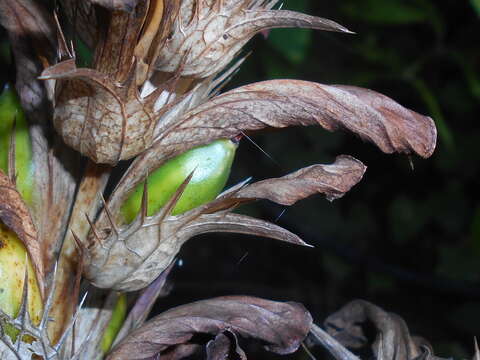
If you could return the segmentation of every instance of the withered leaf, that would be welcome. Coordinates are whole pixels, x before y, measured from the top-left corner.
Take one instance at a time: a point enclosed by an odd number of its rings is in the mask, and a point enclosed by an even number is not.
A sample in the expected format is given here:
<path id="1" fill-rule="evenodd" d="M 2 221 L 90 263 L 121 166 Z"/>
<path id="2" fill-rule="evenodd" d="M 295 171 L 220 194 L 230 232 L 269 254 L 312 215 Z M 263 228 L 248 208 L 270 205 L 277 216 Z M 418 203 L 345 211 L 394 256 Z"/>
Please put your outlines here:
<path id="1" fill-rule="evenodd" d="M 57 305 L 51 309 L 50 315 L 57 320 L 50 323 L 50 339 L 55 340 L 60 338 L 73 313 L 76 309 L 75 306 L 79 295 L 78 292 L 77 276 L 81 276 L 82 250 L 78 248 L 77 241 L 84 242 L 90 228 L 87 218 L 94 218 L 102 203 L 98 195 L 104 191 L 110 172 L 110 167 L 103 166 L 88 162 L 83 175 L 83 179 L 80 181 L 74 203 L 68 223 L 64 224 L 67 228 L 62 241 L 62 246 L 58 255 L 57 273 L 54 300 Z M 86 312 L 82 309 L 79 321 L 85 323 Z M 95 312 L 95 319 L 99 319 L 102 317 Z M 104 311 L 101 315 L 105 315 Z"/>
<path id="2" fill-rule="evenodd" d="M 297 236 L 279 226 L 266 221 L 230 212 L 238 205 L 260 199 L 267 199 L 283 204 L 290 205 L 317 192 L 324 193 L 331 199 L 339 197 L 361 180 L 366 167 L 360 161 L 348 156 L 339 156 L 332 165 L 315 165 L 280 178 L 266 180 L 249 185 L 241 184 L 221 194 L 216 200 L 177 216 L 168 216 L 168 204 L 156 215 L 145 218 L 139 217 L 130 224 L 122 226 L 114 225 L 111 221 L 116 215 L 117 208 L 102 211 L 90 235 L 89 255 L 85 270 L 85 276 L 98 287 L 127 291 L 137 290 L 148 285 L 171 263 L 183 244 L 189 239 L 197 235 L 212 232 L 232 232 L 267 237 L 303 246 L 307 245 Z"/>
<path id="3" fill-rule="evenodd" d="M 114 204 L 127 194 L 140 182 L 144 180 L 146 173 L 150 173 L 168 159 L 193 147 L 205 144 L 220 138 L 231 138 L 245 131 L 257 130 L 269 127 L 278 128 L 300 125 L 319 125 L 330 131 L 345 129 L 375 144 L 385 153 L 415 153 L 423 157 L 429 157 L 435 148 L 436 140 L 436 128 L 431 118 L 420 115 L 401 106 L 387 97 L 367 89 L 325 85 L 311 82 L 295 80 L 273 80 L 248 85 L 232 90 L 214 98 L 190 111 L 177 121 L 161 129 L 151 148 L 138 156 L 119 184 L 112 200 Z"/>
<path id="4" fill-rule="evenodd" d="M 117 335 L 115 339 L 114 345 L 123 339 L 131 331 L 139 327 L 145 322 L 151 311 L 156 301 L 160 297 L 167 296 L 171 287 L 167 283 L 167 279 L 176 262 L 172 262 L 168 268 L 156 279 L 147 287 L 144 289 L 138 297 L 135 303 L 129 312 L 127 317 L 123 323 L 122 327 Z"/>
<path id="5" fill-rule="evenodd" d="M 92 68 L 77 68 L 73 53 L 66 59 L 44 70 L 39 78 L 43 80 L 55 80 L 55 98 L 54 125 L 65 143 L 97 163 L 113 164 L 133 157 L 150 146 L 155 125 L 160 115 L 155 107 L 168 84 L 163 84 L 144 96 L 141 93 L 142 87 L 153 71 L 151 66 L 168 33 L 168 24 L 177 2 L 170 0 L 165 2 L 161 1 L 143 1 L 132 7 L 132 12 L 112 11 L 107 17 L 108 21 L 101 24 L 103 31 L 98 31 Z M 130 4 L 128 1 L 101 1 L 113 7 Z"/>
<path id="6" fill-rule="evenodd" d="M 239 336 L 257 339 L 264 343 L 267 350 L 281 354 L 286 354 L 295 352 L 308 333 L 312 321 L 309 313 L 301 304 L 276 302 L 247 296 L 229 296 L 200 301 L 174 308 L 155 317 L 140 328 L 133 332 L 112 350 L 107 359 L 111 360 L 132 359 L 145 359 L 162 353 L 176 346 L 188 343 L 194 334 L 201 333 L 215 336 L 227 330 Z"/>
<path id="7" fill-rule="evenodd" d="M 358 160 L 349 156 L 343 155 L 337 157 L 334 163 L 330 165 L 314 165 L 297 171 L 291 174 L 275 179 L 270 179 L 257 182 L 241 190 L 235 197 L 238 198 L 256 199 L 260 198 L 269 200 L 284 205 L 292 205 L 298 201 L 316 193 L 322 193 L 326 195 L 327 199 L 331 201 L 341 197 L 360 181 L 366 169 L 366 167 Z"/>
<path id="8" fill-rule="evenodd" d="M 21 196 L 7 175 L 0 170 L 0 221 L 16 234 L 25 246 L 32 262 L 36 275 L 40 291 L 43 297 L 45 291 L 44 286 L 45 272 L 42 253 L 36 229 L 34 225 L 28 209 Z"/>
<path id="9" fill-rule="evenodd" d="M 73 60 L 67 60 L 45 70 L 42 74 L 41 79 L 56 79 L 58 83 L 56 91 L 56 102 L 54 118 L 55 128 L 67 144 L 95 162 L 114 164 L 123 159 L 127 159 L 144 150 L 150 143 L 154 126 L 153 101 L 140 101 L 133 78 L 127 83 L 117 84 L 111 79 L 99 72 L 91 69 L 77 69 Z"/>
<path id="10" fill-rule="evenodd" d="M 314 342 L 318 343 L 326 349 L 335 359 L 340 360 L 361 360 L 352 353 L 341 344 L 337 340 L 331 336 L 318 326 L 316 324 L 312 324 L 312 327 L 310 331 L 314 338 Z"/>
<path id="11" fill-rule="evenodd" d="M 256 130 L 267 127 L 275 127 L 280 128 L 297 125 L 320 125 L 327 130 L 331 131 L 343 128 L 356 134 L 363 139 L 373 142 L 385 153 L 415 153 L 423 157 L 429 157 L 435 148 L 436 138 L 436 130 L 432 119 L 418 114 L 401 106 L 388 97 L 367 89 L 352 87 L 333 86 L 298 80 L 271 80 L 244 86 L 225 93 L 196 108 L 187 114 L 180 120 L 175 128 L 159 136 L 154 146 L 170 146 L 182 139 L 187 139 L 186 132 L 193 132 L 192 143 L 208 137 L 207 143 L 220 134 L 224 137 L 232 137 L 244 130 Z"/>
<path id="12" fill-rule="evenodd" d="M 217 73 L 227 66 L 238 52 L 255 34 L 268 29 L 292 27 L 344 32 L 349 32 L 346 28 L 330 20 L 286 10 L 271 10 L 279 0 L 268 1 L 246 0 L 205 0 L 199 1 L 187 0 L 182 2 L 179 14 L 176 16 L 171 35 L 168 40 L 162 48 L 156 64 L 157 69 L 164 72 L 174 72 L 180 69 L 182 76 L 188 76 L 196 78 L 205 78 Z"/>
<path id="13" fill-rule="evenodd" d="M 226 331 L 217 335 L 214 339 L 207 343 L 206 350 L 207 360 L 222 360 L 229 359 L 230 352 L 234 352 L 233 358 L 241 360 L 247 360 L 246 354 L 244 352 L 240 347 L 238 343 L 238 340 L 235 334 L 227 330 Z"/>
<path id="14" fill-rule="evenodd" d="M 372 344 L 372 349 L 376 358 L 384 360 L 413 360 L 425 355 L 426 350 L 428 359 L 441 359 L 431 355 L 431 348 L 427 341 L 419 337 L 411 336 L 408 328 L 404 320 L 396 314 L 390 313 L 371 303 L 361 300 L 356 300 L 351 302 L 335 313 L 329 316 L 325 321 L 325 327 L 329 334 L 345 346 L 353 348 L 358 348 L 366 345 L 368 341 L 362 327 L 365 322 L 372 322 L 377 331 L 375 340 Z"/>

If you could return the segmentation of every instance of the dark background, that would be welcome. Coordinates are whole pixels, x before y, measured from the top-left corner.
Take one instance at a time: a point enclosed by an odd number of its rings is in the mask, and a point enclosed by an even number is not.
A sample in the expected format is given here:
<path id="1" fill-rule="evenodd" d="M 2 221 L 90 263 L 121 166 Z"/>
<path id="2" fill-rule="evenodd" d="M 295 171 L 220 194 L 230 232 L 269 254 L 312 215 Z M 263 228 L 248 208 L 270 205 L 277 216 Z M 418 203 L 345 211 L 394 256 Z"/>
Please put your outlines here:
<path id="1" fill-rule="evenodd" d="M 327 132 L 318 127 L 298 128 L 254 135 L 253 139 L 270 157 L 265 155 L 247 139 L 242 140 L 231 176 L 231 185 L 251 175 L 255 180 L 282 175 L 313 163 L 330 163 L 338 154 L 351 154 L 369 166 L 364 179 L 343 198 L 330 203 L 321 196 L 313 197 L 287 209 L 263 202 L 246 207 L 240 211 L 273 221 L 279 224 L 303 237 L 316 249 L 299 248 L 274 241 L 234 235 L 210 235 L 193 239 L 185 245 L 180 254 L 182 265 L 173 270 L 173 287 L 169 296 L 159 301 L 156 312 L 180 304 L 219 295 L 248 294 L 279 300 L 292 300 L 304 303 L 318 323 L 351 300 L 358 298 L 368 300 L 403 317 L 412 332 L 428 339 L 440 357 L 470 358 L 473 352 L 473 335 L 480 335 L 480 202 L 475 190 L 479 185 L 480 101 L 480 0 L 344 0 L 340 1 L 286 0 L 284 7 L 335 20 L 358 34 L 352 35 L 304 30 L 273 30 L 267 40 L 258 35 L 245 49 L 253 52 L 228 88 L 256 81 L 277 78 L 294 78 L 326 83 L 358 85 L 382 92 L 407 107 L 434 118 L 439 134 L 436 153 L 428 160 L 400 155 L 387 155 L 350 134 Z M 9 78 L 7 42 L 1 41 L 1 82 Z M 290 358 L 305 359 L 307 354 L 301 351 Z M 266 353 L 259 353 L 257 358 L 267 359 Z"/>
<path id="2" fill-rule="evenodd" d="M 344 0 L 340 1 L 286 0 L 284 7 L 335 20 L 356 33 L 352 35 L 304 30 L 273 30 L 267 40 L 258 35 L 245 49 L 253 52 L 228 88 L 272 78 L 295 78 L 331 84 L 349 84 L 370 88 L 385 94 L 407 107 L 434 118 L 439 133 L 436 153 L 428 161 L 412 156 L 413 172 L 407 155 L 384 155 L 374 146 L 346 133 L 330 133 L 318 127 L 298 128 L 254 135 L 253 139 L 273 160 L 244 138 L 235 161 L 231 184 L 250 176 L 260 179 L 282 175 L 307 165 L 332 162 L 337 154 L 351 154 L 369 166 L 364 179 L 343 198 L 330 203 L 320 195 L 298 203 L 284 212 L 277 223 L 301 236 L 316 249 L 302 249 L 269 240 L 229 235 L 210 235 L 189 241 L 181 252 L 183 266 L 174 271 L 175 284 L 171 296 L 162 306 L 225 294 L 249 294 L 281 300 L 294 300 L 304 303 L 318 322 L 351 300 L 359 298 L 368 300 L 403 317 L 412 332 L 428 339 L 440 357 L 470 358 L 473 352 L 473 335 L 480 335 L 480 200 L 475 190 L 479 184 L 480 106 L 480 5 L 474 1 L 402 0 Z M 283 211 L 283 207 L 262 202 L 243 210 L 256 216 L 274 221 Z"/>

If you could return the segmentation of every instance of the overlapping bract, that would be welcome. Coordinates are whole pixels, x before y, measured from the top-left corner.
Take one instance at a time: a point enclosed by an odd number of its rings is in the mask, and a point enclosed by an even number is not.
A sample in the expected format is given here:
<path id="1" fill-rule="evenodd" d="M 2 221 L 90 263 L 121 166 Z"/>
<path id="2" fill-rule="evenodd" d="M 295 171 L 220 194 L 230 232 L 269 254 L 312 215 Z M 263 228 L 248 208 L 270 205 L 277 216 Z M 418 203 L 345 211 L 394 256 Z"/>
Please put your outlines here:
<path id="1" fill-rule="evenodd" d="M 77 276 L 82 270 L 85 278 L 98 287 L 128 291 L 144 288 L 166 273 L 184 242 L 197 234 L 218 231 L 254 234 L 302 245 L 307 245 L 295 235 L 274 224 L 233 213 L 235 206 L 257 199 L 267 199 L 287 206 L 320 191 L 330 199 L 339 198 L 362 178 L 366 166 L 351 157 L 340 155 L 332 165 L 314 165 L 277 179 L 269 179 L 248 185 L 241 184 L 221 194 L 216 200 L 178 216 L 169 215 L 183 188 L 157 213 L 147 218 L 145 205 L 134 222 L 125 226 L 117 226 L 117 216 L 123 202 L 148 175 L 172 157 L 194 147 L 217 139 L 234 137 L 246 131 L 293 126 L 319 125 L 328 130 L 345 129 L 374 144 L 385 153 L 413 153 L 428 158 L 435 148 L 436 130 L 432 120 L 403 107 L 387 97 L 367 89 L 292 80 L 278 80 L 252 84 L 218 95 L 221 88 L 241 63 L 241 59 L 228 67 L 243 45 L 259 31 L 276 27 L 301 27 L 348 33 L 346 29 L 332 21 L 284 10 L 274 10 L 277 0 L 110 0 L 60 1 L 59 21 L 34 0 L 0 0 L 0 23 L 8 30 L 17 66 L 17 91 L 28 116 L 36 176 L 33 185 L 36 198 L 21 221 L 36 230 L 35 242 L 25 239 L 41 285 L 55 279 L 56 290 L 50 289 L 46 311 L 40 327 L 27 326 L 45 350 L 46 358 L 94 358 L 100 356 L 98 344 L 86 334 L 100 335 L 110 318 L 115 292 L 94 291 L 83 309 L 77 310 L 79 293 L 84 293 Z M 207 351 L 213 360 L 234 343 L 237 335 L 253 336 L 267 341 L 268 329 L 279 324 L 271 321 L 262 333 L 229 333 L 230 329 L 217 329 Z M 96 164 L 116 165 L 117 161 L 134 158 L 104 205 L 101 198 L 112 168 Z M 68 40 L 78 35 L 94 54 L 90 68 L 77 68 L 75 52 Z M 132 335 L 117 347 L 118 358 L 143 345 Z M 224 314 L 230 315 L 247 306 L 233 301 Z M 65 143 L 90 159 L 81 175 L 82 161 Z M 310 328 L 310 318 L 305 311 L 299 326 Z M 178 345 L 178 358 L 190 352 L 191 347 Z M 78 316 L 75 338 L 70 332 L 74 313 Z M 1 197 L 0 210 L 11 205 L 8 197 Z M 285 334 L 298 325 L 294 322 L 286 322 Z M 305 330 L 296 338 L 295 349 L 306 334 Z M 147 302 L 152 303 L 159 292 L 153 291 Z M 61 269 L 55 277 L 51 274 L 55 265 Z M 152 344 L 163 344 L 159 339 L 152 339 Z M 54 318 L 55 322 L 47 323 L 46 316 Z M 250 303 L 266 302 L 251 298 Z M 141 328 L 136 334 L 150 332 Z M 9 319 L 14 326 L 19 320 Z M 236 354 L 243 358 L 241 349 Z"/>

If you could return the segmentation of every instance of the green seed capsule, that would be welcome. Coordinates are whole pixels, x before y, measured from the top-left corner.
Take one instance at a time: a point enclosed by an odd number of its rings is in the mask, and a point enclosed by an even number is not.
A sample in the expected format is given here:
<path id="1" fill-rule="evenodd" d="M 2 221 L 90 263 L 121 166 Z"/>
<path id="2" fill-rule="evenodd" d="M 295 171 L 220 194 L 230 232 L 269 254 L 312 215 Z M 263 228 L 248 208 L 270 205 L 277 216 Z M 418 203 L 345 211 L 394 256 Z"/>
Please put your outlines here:
<path id="1" fill-rule="evenodd" d="M 101 344 L 101 348 L 104 353 L 109 351 L 113 343 L 125 320 L 127 312 L 127 298 L 125 294 L 121 294 L 118 299 L 116 304 L 113 310 L 112 316 L 110 320 L 104 333 Z"/>
<path id="2" fill-rule="evenodd" d="M 32 155 L 32 150 L 29 133 L 28 125 L 26 119 L 15 92 L 7 84 L 0 95 L 0 167 L 6 174 L 9 166 L 8 162 L 9 152 L 12 130 L 15 123 L 15 150 L 16 184 L 18 190 L 27 204 L 30 204 L 32 199 L 33 176 Z"/>
<path id="3" fill-rule="evenodd" d="M 148 176 L 148 215 L 150 216 L 158 212 L 174 194 L 183 181 L 194 171 L 192 178 L 172 212 L 173 215 L 181 214 L 198 206 L 214 199 L 222 190 L 227 182 L 237 145 L 232 140 L 216 140 L 208 145 L 192 149 L 170 160 Z M 143 186 L 139 185 L 121 207 L 121 214 L 126 224 L 132 222 L 140 211 L 143 190 Z"/>
<path id="4" fill-rule="evenodd" d="M 5 313 L 11 317 L 16 317 L 20 308 L 22 299 L 25 275 L 25 270 L 27 267 L 28 277 L 28 311 L 33 324 L 38 325 L 41 319 L 43 308 L 43 304 L 41 295 L 33 268 L 25 247 L 22 242 L 13 231 L 10 230 L 4 223 L 0 221 L 0 309 Z M 9 325 L 4 326 L 6 332 L 10 337 L 14 338 L 18 332 Z"/>

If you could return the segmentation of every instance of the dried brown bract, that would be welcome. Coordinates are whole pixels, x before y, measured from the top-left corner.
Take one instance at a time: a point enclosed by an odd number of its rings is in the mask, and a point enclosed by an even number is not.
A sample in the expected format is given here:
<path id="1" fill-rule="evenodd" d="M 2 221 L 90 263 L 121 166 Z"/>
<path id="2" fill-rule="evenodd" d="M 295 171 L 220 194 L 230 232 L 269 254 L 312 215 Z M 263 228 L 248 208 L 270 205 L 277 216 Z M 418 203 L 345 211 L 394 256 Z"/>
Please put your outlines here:
<path id="1" fill-rule="evenodd" d="M 347 29 L 332 21 L 277 8 L 278 0 L 60 0 L 54 14 L 46 10 L 38 0 L 0 0 L 0 23 L 9 33 L 16 65 L 16 88 L 28 117 L 34 173 L 32 184 L 33 201 L 26 206 L 15 187 L 15 164 L 9 160 L 9 177 L 0 172 L 0 219 L 17 234 L 28 250 L 46 301 L 40 325 L 31 324 L 25 306 L 16 320 L 2 313 L 2 320 L 36 339 L 31 345 L 10 339 L 0 328 L 0 352 L 7 360 L 40 356 L 48 360 L 102 358 L 101 338 L 113 314 L 119 291 L 145 290 L 140 294 L 130 293 L 133 305 L 109 359 L 157 358 L 178 359 L 191 355 L 200 346 L 190 341 L 197 332 L 212 336 L 206 347 L 207 359 L 222 359 L 229 355 L 242 359 L 247 358 L 237 341 L 239 337 L 255 338 L 267 344 L 269 350 L 283 354 L 295 351 L 308 332 L 320 334 L 319 328 L 312 326 L 310 314 L 299 304 L 271 302 L 251 297 L 229 297 L 206 300 L 172 309 L 142 325 L 163 287 L 181 246 L 195 235 L 213 232 L 231 232 L 262 236 L 308 247 L 299 237 L 273 223 L 234 213 L 237 206 L 263 198 L 286 206 L 320 192 L 330 201 L 341 197 L 361 180 L 366 168 L 360 161 L 342 154 L 331 165 L 312 165 L 278 178 L 236 185 L 208 203 L 174 217 L 170 213 L 193 175 L 187 178 L 174 195 L 157 213 L 147 217 L 148 194 L 145 188 L 141 209 L 132 224 L 119 224 L 120 208 L 136 187 L 171 158 L 197 146 L 262 129 L 317 125 L 329 131 L 344 129 L 377 146 L 382 152 L 432 156 L 436 143 L 436 129 L 432 119 L 405 108 L 388 97 L 367 89 L 294 80 L 274 80 L 251 84 L 220 94 L 223 86 L 241 65 L 243 58 L 234 61 L 243 45 L 258 32 L 277 27 L 298 27 L 349 33 Z M 327 327 L 340 342 L 354 346 L 365 340 L 357 321 L 372 320 L 379 331 L 373 350 L 381 360 L 412 360 L 425 354 L 399 318 L 365 302 L 355 302 L 327 320 Z M 73 45 L 78 37 L 93 53 L 93 63 L 81 69 Z M 113 166 L 125 159 L 133 159 L 119 179 L 111 177 Z M 114 186 L 106 202 L 102 196 L 109 182 Z M 356 360 L 336 345 L 340 358 Z M 336 333 L 328 326 L 335 322 Z"/>
<path id="2" fill-rule="evenodd" d="M 361 300 L 356 300 L 351 302 L 335 313 L 329 316 L 325 321 L 325 327 L 330 335 L 331 335 L 343 345 L 350 348 L 357 349 L 366 345 L 370 342 L 367 338 L 361 326 L 367 322 L 371 322 L 375 326 L 377 333 L 375 339 L 371 345 L 373 353 L 377 359 L 386 360 L 412 360 L 417 359 L 440 360 L 442 359 L 433 355 L 433 351 L 429 343 L 424 339 L 417 336 L 412 336 L 404 320 L 399 316 L 393 313 L 389 313 L 377 306 L 369 302 Z"/>
<path id="3" fill-rule="evenodd" d="M 114 11 L 106 14 L 97 9 L 96 14 L 107 18 L 106 26 L 97 25 L 98 35 L 94 37 L 87 29 L 81 32 L 94 49 L 94 60 L 91 69 L 76 68 L 73 50 L 69 52 L 65 43 L 63 57 L 69 58 L 43 71 L 41 79 L 56 79 L 54 121 L 55 127 L 66 143 L 97 163 L 115 164 L 121 160 L 132 158 L 148 148 L 152 142 L 156 125 L 162 121 L 162 108 L 171 92 L 185 92 L 189 88 L 181 89 L 183 85 L 179 83 L 179 76 L 192 76 L 199 79 L 214 76 L 227 66 L 241 47 L 257 32 L 267 28 L 292 26 L 341 31 L 348 30 L 330 21 L 288 11 L 271 10 L 277 1 L 185 1 L 181 3 L 170 1 L 142 1 L 135 6 L 134 2 L 94 1 Z M 171 73 L 169 87 L 155 80 L 159 72 Z M 81 14 L 91 14 L 96 10 L 92 5 L 74 5 Z"/>
<path id="4" fill-rule="evenodd" d="M 179 14 L 176 18 L 172 32 L 165 44 L 155 65 L 158 70 L 165 72 L 174 72 L 181 67 L 181 75 L 196 78 L 205 78 L 217 73 L 227 66 L 242 47 L 256 34 L 261 31 L 274 28 L 297 27 L 350 33 L 347 29 L 333 21 L 286 10 L 273 10 L 280 0 L 188 0 L 182 2 Z"/>
<path id="5" fill-rule="evenodd" d="M 268 222 L 242 215 L 230 213 L 237 205 L 259 199 L 266 199 L 288 205 L 315 193 L 325 193 L 330 200 L 339 197 L 360 181 L 366 168 L 360 161 L 347 156 L 340 156 L 333 165 L 314 165 L 278 179 L 270 179 L 249 185 L 241 184 L 220 195 L 216 200 L 177 216 L 168 216 L 189 180 L 188 178 L 167 205 L 158 213 L 150 217 L 146 217 L 146 202 L 142 205 L 143 209 L 135 221 L 127 226 L 119 226 L 115 225 L 116 212 L 120 209 L 106 207 L 90 233 L 86 262 L 85 276 L 98 287 L 127 291 L 138 290 L 148 285 L 171 264 L 184 242 L 196 235 L 212 232 L 232 232 L 263 236 L 300 245 L 306 245 L 299 237 L 280 227 Z"/>
<path id="6" fill-rule="evenodd" d="M 297 303 L 282 303 L 245 296 L 229 296 L 200 301 L 175 308 L 165 312 L 148 321 L 143 327 L 133 332 L 120 344 L 112 350 L 107 359 L 112 360 L 153 358 L 158 355 L 162 358 L 179 359 L 189 355 L 196 350 L 198 346 L 188 346 L 190 340 L 194 334 L 201 333 L 217 336 L 215 346 L 220 346 L 220 340 L 217 335 L 222 334 L 227 331 L 239 336 L 257 339 L 263 342 L 267 350 L 280 354 L 287 354 L 296 351 L 302 341 L 308 333 L 312 320 L 308 311 L 301 305 Z M 210 344 L 209 352 L 212 359 L 219 350 L 211 348 L 215 345 Z M 169 352 L 174 352 L 180 347 L 180 356 L 169 356 Z"/>

